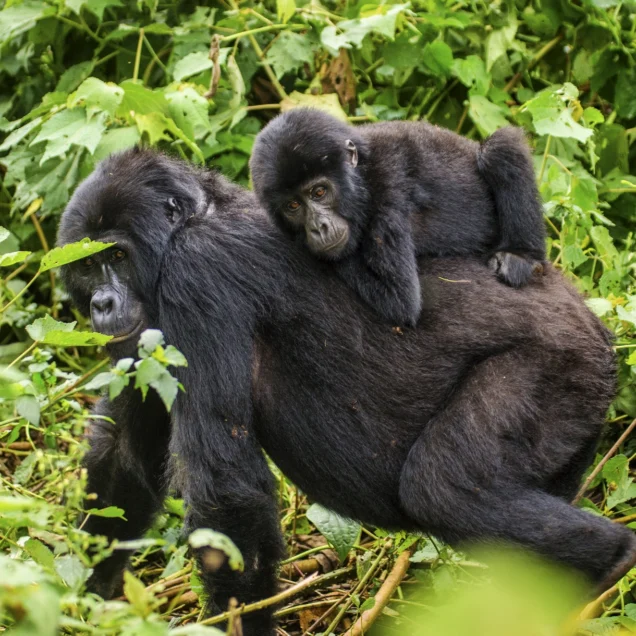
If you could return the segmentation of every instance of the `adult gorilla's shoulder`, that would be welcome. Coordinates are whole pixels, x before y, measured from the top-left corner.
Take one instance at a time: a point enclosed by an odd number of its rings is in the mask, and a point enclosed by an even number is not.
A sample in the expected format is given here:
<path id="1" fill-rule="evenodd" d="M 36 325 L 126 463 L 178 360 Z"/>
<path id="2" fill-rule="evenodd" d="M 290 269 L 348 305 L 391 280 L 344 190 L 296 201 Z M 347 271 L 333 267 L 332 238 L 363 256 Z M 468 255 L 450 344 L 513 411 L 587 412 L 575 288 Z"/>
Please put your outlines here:
<path id="1" fill-rule="evenodd" d="M 225 610 L 231 596 L 246 603 L 273 594 L 281 541 L 272 480 L 262 449 L 313 499 L 347 516 L 383 527 L 428 531 L 448 541 L 511 541 L 579 570 L 600 587 L 614 581 L 634 563 L 636 542 L 629 530 L 567 504 L 592 456 L 614 388 L 614 360 L 606 330 L 554 269 L 520 291 L 501 285 L 485 266 L 470 260 L 432 260 L 419 263 L 432 299 L 416 329 L 396 329 L 385 324 L 330 271 L 284 239 L 256 207 L 252 195 L 220 177 L 147 151 L 121 154 L 102 164 L 76 192 L 63 217 L 60 242 L 90 238 L 116 241 L 118 247 L 94 257 L 99 267 L 73 264 L 65 269 L 66 287 L 77 304 L 117 338 L 110 351 L 114 358 L 133 354 L 139 325 L 158 328 L 187 357 L 189 366 L 176 372 L 187 391 L 178 395 L 169 417 L 150 395 L 145 403 L 132 387 L 99 410 L 118 424 L 103 420 L 93 430 L 87 462 L 90 491 L 98 493 L 97 507 L 124 507 L 128 521 L 89 517 L 84 528 L 122 540 L 142 535 L 165 496 L 166 474 L 174 475 L 187 504 L 189 527 L 211 527 L 230 536 L 244 555 L 245 571 L 237 572 L 199 553 L 211 611 Z M 120 551 L 96 568 L 90 586 L 106 595 L 114 594 L 127 557 Z M 271 608 L 243 617 L 245 636 L 271 634 Z"/>

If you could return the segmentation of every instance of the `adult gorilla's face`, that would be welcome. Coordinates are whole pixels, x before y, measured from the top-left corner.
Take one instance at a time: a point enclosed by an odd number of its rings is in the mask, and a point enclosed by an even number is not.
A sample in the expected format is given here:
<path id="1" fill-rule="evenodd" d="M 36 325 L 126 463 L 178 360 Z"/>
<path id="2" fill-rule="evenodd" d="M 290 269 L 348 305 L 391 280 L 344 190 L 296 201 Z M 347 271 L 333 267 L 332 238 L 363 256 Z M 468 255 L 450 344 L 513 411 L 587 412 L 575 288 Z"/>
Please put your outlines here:
<path id="1" fill-rule="evenodd" d="M 135 355 L 139 334 L 156 321 L 156 288 L 165 246 L 174 231 L 190 216 L 206 211 L 205 193 L 190 171 L 180 172 L 180 165 L 161 156 L 129 151 L 125 154 L 116 155 L 101 163 L 93 174 L 76 190 L 62 218 L 58 236 L 58 245 L 75 242 L 87 237 L 99 241 L 114 243 L 113 247 L 64 267 L 62 273 L 66 287 L 79 309 L 91 318 L 93 330 L 113 336 L 106 348 L 114 359 Z M 122 162 L 130 169 L 122 171 Z"/>

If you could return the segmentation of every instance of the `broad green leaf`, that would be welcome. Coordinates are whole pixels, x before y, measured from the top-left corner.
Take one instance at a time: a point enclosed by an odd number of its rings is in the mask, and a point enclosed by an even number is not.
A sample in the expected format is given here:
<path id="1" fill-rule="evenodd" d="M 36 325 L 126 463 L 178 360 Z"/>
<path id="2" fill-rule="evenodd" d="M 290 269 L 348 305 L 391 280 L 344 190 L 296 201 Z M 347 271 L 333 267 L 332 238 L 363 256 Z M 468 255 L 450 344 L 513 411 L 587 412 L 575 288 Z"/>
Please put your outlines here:
<path id="1" fill-rule="evenodd" d="M 173 345 L 168 345 L 163 353 L 162 351 L 161 361 L 165 361 L 166 364 L 174 366 L 180 366 L 184 367 L 187 366 L 187 361 L 184 355 L 177 349 Z"/>
<path id="2" fill-rule="evenodd" d="M 618 252 L 615 246 L 607 228 L 603 226 L 596 225 L 591 228 L 589 233 L 594 243 L 596 250 L 601 258 L 605 257 L 611 261 L 618 256 Z"/>
<path id="3" fill-rule="evenodd" d="M 138 343 L 139 354 L 141 358 L 146 358 L 154 352 L 156 348 L 166 343 L 162 332 L 157 329 L 145 329 L 140 336 Z"/>
<path id="4" fill-rule="evenodd" d="M 628 458 L 622 454 L 609 459 L 602 470 L 602 474 L 608 485 L 609 493 L 606 504 L 608 509 L 614 508 L 617 504 L 622 503 L 636 497 L 636 486 L 629 474 L 629 465 Z"/>
<path id="5" fill-rule="evenodd" d="M 613 307 L 612 303 L 608 300 L 604 298 L 589 298 L 584 301 L 588 307 L 593 313 L 599 317 L 603 316 L 612 311 Z"/>
<path id="6" fill-rule="evenodd" d="M 469 99 L 469 114 L 479 131 L 483 136 L 487 136 L 493 133 L 500 128 L 508 125 L 510 123 L 505 118 L 503 109 L 489 101 L 487 98 L 481 95 L 471 95 Z"/>
<path id="7" fill-rule="evenodd" d="M 453 65 L 453 72 L 460 81 L 466 86 L 470 88 L 472 87 L 471 94 L 486 96 L 492 79 L 486 69 L 483 61 L 479 56 L 471 55 L 464 59 L 455 59 Z"/>
<path id="8" fill-rule="evenodd" d="M 42 117 L 38 117 L 10 133 L 0 146 L 0 152 L 5 151 L 17 145 L 42 123 L 43 119 Z M 2 15 L 1 11 L 0 15 Z"/>
<path id="9" fill-rule="evenodd" d="M 267 62 L 272 66 L 278 78 L 282 78 L 285 74 L 298 71 L 305 64 L 313 65 L 316 45 L 315 41 L 306 34 L 301 35 L 293 32 L 285 31 L 277 38 L 267 52 L 266 57 Z"/>
<path id="10" fill-rule="evenodd" d="M 0 243 L 1 243 L 7 239 L 11 234 L 6 228 L 0 226 Z"/>
<path id="11" fill-rule="evenodd" d="M 133 607 L 138 615 L 144 618 L 152 613 L 152 595 L 145 589 L 145 585 L 130 572 L 127 569 L 124 573 L 124 593 L 128 601 Z"/>
<path id="12" fill-rule="evenodd" d="M 12 266 L 18 263 L 22 263 L 32 252 L 26 251 L 18 251 L 16 252 L 11 252 L 0 255 L 0 267 Z"/>
<path id="13" fill-rule="evenodd" d="M 245 84 L 241 72 L 234 55 L 228 57 L 227 63 L 226 65 L 233 94 L 232 98 L 229 103 L 229 107 L 232 109 L 237 109 L 241 104 L 246 91 Z"/>
<path id="14" fill-rule="evenodd" d="M 366 35 L 373 33 L 377 33 L 392 40 L 395 34 L 397 19 L 411 4 L 384 5 L 367 5 L 371 10 L 361 13 L 360 18 L 339 22 L 336 27 L 328 26 L 321 32 L 321 42 L 329 51 L 333 55 L 338 55 L 340 47 L 349 48 L 353 47 L 360 48 Z"/>
<path id="15" fill-rule="evenodd" d="M 191 533 L 188 540 L 190 547 L 195 550 L 203 548 L 209 548 L 223 552 L 228 558 L 228 564 L 232 570 L 244 571 L 244 562 L 240 551 L 231 539 L 227 536 L 219 532 L 205 528 L 200 528 Z M 205 562 L 205 553 L 203 558 Z"/>
<path id="16" fill-rule="evenodd" d="M 62 247 L 56 247 L 49 251 L 42 259 L 40 267 L 40 272 L 44 272 L 56 267 L 59 267 L 95 254 L 114 245 L 114 243 L 106 243 L 95 241 L 86 238 L 78 242 L 68 244 Z"/>
<path id="17" fill-rule="evenodd" d="M 423 62 L 434 75 L 442 77 L 446 77 L 450 76 L 453 65 L 453 56 L 452 49 L 444 42 L 440 40 L 436 41 L 425 46 L 422 57 Z"/>
<path id="18" fill-rule="evenodd" d="M 108 7 L 118 7 L 123 6 L 121 0 L 65 0 L 66 5 L 73 10 L 76 14 L 80 14 L 81 7 L 85 7 L 90 11 L 97 16 L 100 22 L 103 20 L 104 10 Z"/>
<path id="19" fill-rule="evenodd" d="M 49 547 L 37 539 L 32 538 L 27 540 L 24 546 L 25 549 L 34 561 L 45 568 L 48 572 L 53 573 L 55 572 L 54 565 L 54 556 Z"/>
<path id="20" fill-rule="evenodd" d="M 99 79 L 94 77 L 90 77 L 82 83 L 74 94 L 69 97 L 69 107 L 84 106 L 89 116 L 96 112 L 104 111 L 113 117 L 117 109 L 123 100 L 124 92 L 122 88 L 112 83 L 106 83 Z"/>
<path id="21" fill-rule="evenodd" d="M 317 95 L 305 94 L 294 91 L 285 99 L 281 101 L 281 111 L 284 112 L 298 107 L 307 108 L 314 108 L 322 110 L 343 121 L 347 121 L 347 116 L 340 103 L 336 94 L 329 94 Z"/>
<path id="22" fill-rule="evenodd" d="M 172 92 L 166 93 L 166 98 L 169 104 L 170 114 L 176 125 L 192 140 L 200 139 L 212 131 L 208 113 L 209 104 L 208 100 L 195 91 L 192 87 L 187 86 Z"/>
<path id="23" fill-rule="evenodd" d="M 75 322 L 65 323 L 57 321 L 48 314 L 42 318 L 37 319 L 31 324 L 26 327 L 26 331 L 33 340 L 36 341 L 42 342 L 48 333 L 56 331 L 57 332 L 72 332 L 77 323 Z"/>
<path id="24" fill-rule="evenodd" d="M 88 383 L 83 386 L 83 389 L 90 391 L 97 390 L 109 385 L 111 381 L 118 377 L 117 375 L 109 371 L 98 374 L 91 379 Z"/>
<path id="25" fill-rule="evenodd" d="M 132 147 L 138 144 L 141 138 L 140 132 L 136 126 L 128 126 L 120 128 L 111 128 L 104 133 L 94 153 L 94 157 L 95 161 L 100 161 L 112 154 Z"/>
<path id="26" fill-rule="evenodd" d="M 38 400 L 35 396 L 29 395 L 23 395 L 18 397 L 15 404 L 18 414 L 34 426 L 38 425 L 40 421 L 40 405 Z"/>
<path id="27" fill-rule="evenodd" d="M 636 309 L 625 309 L 623 306 L 619 305 L 616 308 L 616 312 L 619 319 L 626 322 L 631 323 L 636 328 Z"/>
<path id="28" fill-rule="evenodd" d="M 129 118 L 133 118 L 137 115 L 144 114 L 157 113 L 167 115 L 169 111 L 169 105 L 163 93 L 149 90 L 142 85 L 131 80 L 126 80 L 119 85 L 124 91 L 124 97 L 117 111 L 117 116 Z"/>
<path id="29" fill-rule="evenodd" d="M 87 567 L 83 565 L 78 556 L 73 554 L 61 556 L 55 560 L 55 569 L 57 573 L 67 586 L 73 590 L 77 590 L 88 578 L 90 571 Z"/>
<path id="30" fill-rule="evenodd" d="M 525 103 L 524 107 L 532 116 L 535 129 L 538 134 L 564 138 L 571 138 L 585 143 L 593 134 L 592 130 L 584 127 L 575 121 L 566 102 L 572 97 L 567 84 L 560 88 L 556 87 L 542 91 L 533 99 Z"/>
<path id="31" fill-rule="evenodd" d="M 16 3 L 12 5 L 4 4 L 3 8 L 0 12 L 0 43 L 4 43 L 22 33 L 28 31 L 33 28 L 37 21 L 48 15 L 55 13 L 55 8 L 42 2 L 32 1 L 27 1 L 20 4 Z"/>
<path id="32" fill-rule="evenodd" d="M 199 52 L 195 52 L 187 55 L 181 59 L 174 65 L 173 76 L 175 80 L 180 81 L 192 76 L 197 75 L 208 69 L 212 68 L 213 64 L 207 53 Z"/>
<path id="33" fill-rule="evenodd" d="M 503 28 L 495 30 L 488 36 L 486 43 L 486 69 L 489 73 L 494 64 L 500 57 L 506 53 L 513 41 L 517 30 L 517 24 L 515 20 L 510 24 Z"/>
<path id="34" fill-rule="evenodd" d="M 47 141 L 45 150 L 40 161 L 40 166 L 53 157 L 58 157 L 66 153 L 73 145 L 84 147 L 92 154 L 97 146 L 105 129 L 105 125 L 100 117 L 95 117 L 88 121 L 86 111 L 82 108 L 77 108 L 70 110 L 64 110 L 56 114 L 43 124 L 38 134 L 30 145 L 34 145 Z"/>
<path id="35" fill-rule="evenodd" d="M 318 504 L 313 504 L 307 512 L 307 518 L 310 520 L 333 547 L 337 553 L 341 561 L 344 561 L 358 539 L 361 527 L 359 523 L 342 517 L 336 513 L 323 507 Z"/>
<path id="36" fill-rule="evenodd" d="M 620 116 L 629 119 L 636 117 L 636 71 L 633 69 L 622 69 L 617 78 L 615 96 L 615 102 L 616 108 Z"/>
<path id="37" fill-rule="evenodd" d="M 295 12 L 296 6 L 295 0 L 276 0 L 277 14 L 278 21 L 283 23 L 287 23 L 290 18 L 294 16 Z"/>
<path id="38" fill-rule="evenodd" d="M 94 332 L 76 332 L 58 331 L 54 330 L 47 333 L 41 343 L 56 346 L 66 347 L 89 346 L 102 346 L 108 343 L 112 338 L 112 336 Z"/>

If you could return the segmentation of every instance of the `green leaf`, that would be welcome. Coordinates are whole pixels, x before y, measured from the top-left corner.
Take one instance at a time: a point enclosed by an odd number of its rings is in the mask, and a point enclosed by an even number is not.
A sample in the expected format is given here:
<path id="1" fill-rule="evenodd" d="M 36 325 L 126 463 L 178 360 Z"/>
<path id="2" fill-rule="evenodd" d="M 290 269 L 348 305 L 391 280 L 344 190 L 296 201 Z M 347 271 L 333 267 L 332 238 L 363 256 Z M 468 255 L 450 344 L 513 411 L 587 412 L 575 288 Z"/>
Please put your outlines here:
<path id="1" fill-rule="evenodd" d="M 246 91 L 245 83 L 244 82 L 241 71 L 236 60 L 234 55 L 228 57 L 226 65 L 233 95 L 229 103 L 229 107 L 232 109 L 237 109 L 241 104 Z"/>
<path id="2" fill-rule="evenodd" d="M 493 133 L 500 128 L 508 125 L 509 123 L 504 116 L 504 110 L 491 102 L 484 96 L 475 94 L 470 96 L 469 101 L 469 115 L 483 136 L 487 136 Z"/>
<path id="3" fill-rule="evenodd" d="M 284 112 L 298 107 L 309 108 L 314 108 L 322 110 L 343 121 L 348 121 L 346 113 L 344 112 L 336 94 L 327 94 L 317 95 L 305 94 L 294 91 L 285 99 L 281 101 L 281 111 Z"/>
<path id="4" fill-rule="evenodd" d="M 1 226 L 0 227 L 0 243 L 4 242 L 5 240 L 11 236 L 11 235 L 10 231 L 5 228 Z"/>
<path id="5" fill-rule="evenodd" d="M 301 35 L 293 32 L 285 31 L 277 38 L 267 52 L 266 57 L 267 62 L 272 66 L 277 77 L 280 78 L 286 74 L 298 71 L 305 64 L 309 64 L 313 66 L 315 43 L 308 35 Z"/>
<path id="6" fill-rule="evenodd" d="M 116 114 L 120 117 L 133 117 L 140 115 L 155 113 L 166 115 L 169 113 L 169 105 L 163 93 L 149 90 L 142 85 L 131 80 L 126 80 L 119 85 L 124 91 L 124 96 Z"/>
<path id="7" fill-rule="evenodd" d="M 31 395 L 23 395 L 18 397 L 15 404 L 18 414 L 34 426 L 38 425 L 40 421 L 40 405 L 38 399 Z"/>
<path id="8" fill-rule="evenodd" d="M 52 551 L 42 542 L 36 539 L 29 538 L 24 545 L 24 548 L 34 561 L 43 567 L 51 573 L 55 573 L 54 564 L 54 556 Z"/>
<path id="9" fill-rule="evenodd" d="M 427 44 L 424 48 L 422 61 L 434 75 L 441 77 L 449 77 L 453 66 L 453 56 L 452 49 L 446 43 L 441 40 L 436 40 L 435 42 Z"/>
<path id="10" fill-rule="evenodd" d="M 89 117 L 96 112 L 104 111 L 114 116 L 117 109 L 123 100 L 124 92 L 122 88 L 113 83 L 106 83 L 99 79 L 94 77 L 90 77 L 82 83 L 74 94 L 69 97 L 69 107 L 81 106 L 85 106 Z"/>
<path id="11" fill-rule="evenodd" d="M 96 161 L 100 161 L 112 154 L 132 147 L 138 144 L 141 138 L 140 132 L 136 126 L 127 126 L 127 127 L 108 129 L 103 135 L 93 155 Z"/>
<path id="12" fill-rule="evenodd" d="M 165 344 L 165 340 L 162 332 L 157 329 L 146 329 L 141 335 L 138 342 L 138 347 L 140 358 L 147 358 L 154 352 L 156 348 Z"/>
<path id="13" fill-rule="evenodd" d="M 31 30 L 35 25 L 37 21 L 48 15 L 55 13 L 55 8 L 42 2 L 28 1 L 10 6 L 4 4 L 0 14 L 0 43 L 5 43 L 20 34 Z"/>
<path id="14" fill-rule="evenodd" d="M 11 252 L 0 255 L 0 267 L 11 266 L 24 261 L 32 252 L 26 251 L 19 251 L 15 252 Z"/>
<path id="15" fill-rule="evenodd" d="M 115 245 L 115 243 L 106 243 L 95 241 L 86 238 L 77 242 L 68 244 L 62 247 L 57 247 L 49 251 L 43 258 L 40 265 L 40 272 L 44 272 L 56 267 L 59 267 L 87 257 L 97 253 Z"/>
<path id="16" fill-rule="evenodd" d="M 601 317 L 612 311 L 613 307 L 612 303 L 608 300 L 604 298 L 589 298 L 584 301 L 588 307 L 596 316 Z"/>
<path id="17" fill-rule="evenodd" d="M 464 59 L 455 59 L 453 65 L 453 72 L 462 83 L 469 88 L 473 88 L 471 94 L 486 96 L 490 87 L 491 79 L 489 74 L 486 70 L 484 62 L 479 56 L 471 55 Z"/>
<path id="18" fill-rule="evenodd" d="M 163 353 L 162 357 L 166 364 L 174 366 L 179 366 L 183 367 L 187 366 L 187 361 L 184 355 L 177 349 L 173 345 L 168 345 Z"/>
<path id="19" fill-rule="evenodd" d="M 596 250 L 601 258 L 605 258 L 611 261 L 618 256 L 618 252 L 609 233 L 608 229 L 604 226 L 596 225 L 591 228 L 589 233 L 594 243 Z"/>
<path id="20" fill-rule="evenodd" d="M 295 12 L 296 6 L 295 0 L 276 0 L 277 14 L 278 21 L 283 23 L 287 23 L 290 18 L 294 16 Z"/>
<path id="21" fill-rule="evenodd" d="M 166 98 L 169 104 L 169 108 L 170 114 L 176 125 L 192 140 L 200 139 L 212 131 L 208 113 L 209 103 L 210 102 L 190 87 L 185 87 L 180 90 L 172 92 L 166 93 Z"/>
<path id="22" fill-rule="evenodd" d="M 314 504 L 307 510 L 307 517 L 316 527 L 335 550 L 341 561 L 344 561 L 358 539 L 361 527 L 359 523 L 342 517 L 336 513 L 323 507 L 318 504 Z"/>
<path id="23" fill-rule="evenodd" d="M 627 69 L 622 68 L 618 76 L 616 83 L 615 99 L 616 109 L 619 115 L 624 118 L 629 119 L 636 117 L 636 72 L 635 68 Z"/>
<path id="24" fill-rule="evenodd" d="M 212 61 L 207 53 L 199 52 L 195 52 L 187 55 L 181 59 L 174 65 L 173 76 L 176 81 L 181 81 L 194 75 L 197 75 L 213 67 Z"/>
<path id="25" fill-rule="evenodd" d="M 152 595 L 146 591 L 144 584 L 129 571 L 127 569 L 124 573 L 124 593 L 127 599 L 134 609 L 137 614 L 144 618 L 152 613 Z"/>
<path id="26" fill-rule="evenodd" d="M 94 332 L 82 332 L 50 331 L 41 342 L 44 344 L 63 347 L 92 346 L 102 346 L 108 343 L 112 338 L 112 336 Z"/>
<path id="27" fill-rule="evenodd" d="M 488 36 L 486 43 L 486 69 L 489 73 L 494 64 L 501 56 L 505 54 L 512 43 L 516 34 L 517 28 L 517 23 L 515 21 L 503 28 L 495 30 Z"/>
<path id="28" fill-rule="evenodd" d="M 188 544 L 195 550 L 203 548 L 209 548 L 223 552 L 228 558 L 228 564 L 232 570 L 243 571 L 244 567 L 244 563 L 242 555 L 239 549 L 229 537 L 219 532 L 205 528 L 199 528 L 189 535 Z M 202 557 L 205 563 L 205 555 Z"/>
<path id="29" fill-rule="evenodd" d="M 533 99 L 525 103 L 524 107 L 532 116 L 535 129 L 538 134 L 564 138 L 572 138 L 584 143 L 594 134 L 591 129 L 585 128 L 575 121 L 566 103 L 572 99 L 572 94 L 567 84 L 562 87 L 555 87 L 542 91 Z"/>
<path id="30" fill-rule="evenodd" d="M 618 318 L 623 321 L 630 323 L 636 328 L 636 309 L 629 310 L 618 304 L 616 311 Z"/>
<path id="31" fill-rule="evenodd" d="M 46 122 L 42 126 L 39 133 L 30 145 L 35 145 L 46 141 L 46 147 L 39 164 L 44 164 L 48 159 L 60 156 L 68 152 L 73 145 L 86 148 L 92 154 L 97 146 L 105 129 L 105 125 L 101 118 L 95 117 L 88 121 L 86 112 L 82 107 L 70 110 L 64 110 L 54 115 Z"/>
<path id="32" fill-rule="evenodd" d="M 48 333 L 55 331 L 60 332 L 72 332 L 77 322 L 65 323 L 57 321 L 48 314 L 42 318 L 37 319 L 31 324 L 26 327 L 26 331 L 33 340 L 42 342 Z"/>
<path id="33" fill-rule="evenodd" d="M 117 518 L 126 519 L 125 515 L 125 511 L 121 508 L 114 506 L 110 506 L 102 509 L 93 508 L 86 511 L 86 514 L 89 514 L 93 516 L 108 518 Z"/>

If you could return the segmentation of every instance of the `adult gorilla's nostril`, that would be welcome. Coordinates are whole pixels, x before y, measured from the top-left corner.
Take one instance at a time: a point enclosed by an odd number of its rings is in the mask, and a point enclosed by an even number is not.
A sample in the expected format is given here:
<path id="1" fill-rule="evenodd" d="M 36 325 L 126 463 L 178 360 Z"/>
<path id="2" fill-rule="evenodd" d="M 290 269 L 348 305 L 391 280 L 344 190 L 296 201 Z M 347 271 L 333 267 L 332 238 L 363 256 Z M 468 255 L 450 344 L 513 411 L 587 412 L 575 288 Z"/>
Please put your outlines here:
<path id="1" fill-rule="evenodd" d="M 100 294 L 96 293 L 93 297 L 91 301 L 91 310 L 102 314 L 106 314 L 110 313 L 113 309 L 114 304 L 113 297 L 109 294 Z"/>

